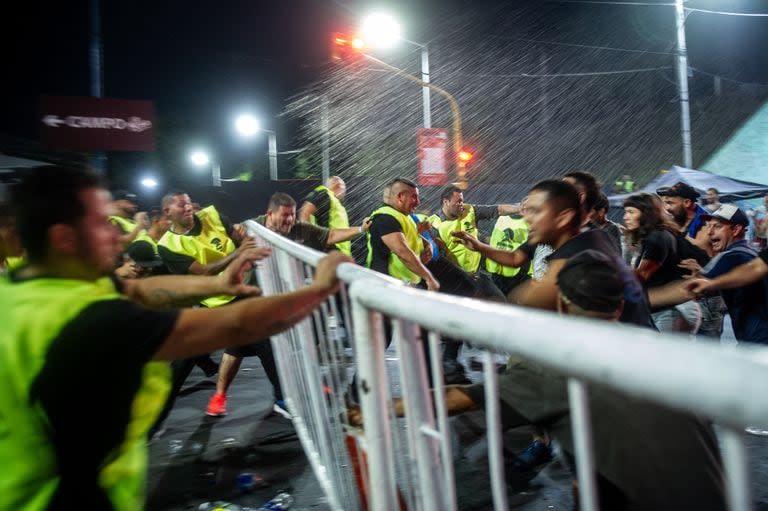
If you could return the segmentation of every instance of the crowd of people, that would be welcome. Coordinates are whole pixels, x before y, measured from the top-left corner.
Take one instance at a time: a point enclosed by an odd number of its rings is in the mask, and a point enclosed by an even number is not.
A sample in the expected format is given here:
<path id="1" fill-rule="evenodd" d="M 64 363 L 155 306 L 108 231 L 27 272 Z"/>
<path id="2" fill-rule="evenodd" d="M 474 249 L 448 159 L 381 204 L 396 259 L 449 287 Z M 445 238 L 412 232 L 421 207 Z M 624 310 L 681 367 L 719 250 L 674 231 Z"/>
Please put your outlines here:
<path id="1" fill-rule="evenodd" d="M 422 208 L 417 183 L 397 177 L 382 187 L 381 201 L 359 225 L 350 226 L 345 204 L 346 182 L 336 175 L 298 201 L 283 192 L 275 193 L 256 222 L 291 240 L 330 254 L 319 263 L 313 283 L 291 294 L 260 297 L 249 269 L 271 252 L 213 206 L 199 207 L 184 190 L 170 190 L 155 208 L 139 212 L 137 196 L 121 189 L 111 195 L 101 178 L 85 170 L 56 167 L 31 169 L 12 191 L 11 205 L 0 205 L 0 254 L 5 275 L 0 282 L 0 339 L 3 412 L 0 416 L 0 461 L 16 468 L 0 480 L 0 507 L 25 509 L 74 508 L 141 509 L 149 438 L 163 434 L 163 422 L 190 372 L 197 366 L 218 383 L 204 413 L 217 418 L 227 413 L 227 395 L 244 357 L 258 356 L 272 386 L 275 413 L 289 418 L 269 337 L 307 316 L 337 290 L 336 266 L 352 260 L 352 240 L 365 239 L 365 266 L 424 290 L 542 309 L 716 340 L 721 336 L 726 312 L 739 342 L 768 343 L 768 250 L 748 241 L 748 231 L 765 232 L 764 212 L 747 213 L 734 204 L 720 203 L 716 190 L 708 190 L 705 208 L 698 204 L 699 192 L 683 182 L 648 193 L 632 193 L 635 184 L 626 175 L 623 226 L 608 220 L 609 204 L 595 176 L 579 170 L 535 184 L 522 203 L 484 205 L 465 202 L 464 188 L 446 186 L 433 210 Z M 597 389 L 594 404 L 600 496 L 607 509 L 669 509 L 678 508 L 723 509 L 721 464 L 711 425 L 691 415 L 642 402 L 629 401 L 611 389 Z M 561 438 L 566 453 L 573 453 L 567 437 L 568 402 L 564 378 L 523 360 L 511 360 L 502 374 L 500 395 L 506 426 L 531 425 L 533 441 L 514 457 L 515 466 L 529 472 L 552 458 L 551 439 Z M 459 356 L 463 340 L 444 337 L 443 364 L 449 411 L 455 413 L 483 406 L 481 388 L 469 379 Z M 73 400 L 85 390 L 105 406 L 98 431 L 81 427 Z M 665 484 L 663 474 L 688 474 L 685 491 Z M 489 233 L 480 232 L 481 222 L 493 224 Z M 224 350 L 218 365 L 209 354 Z"/>

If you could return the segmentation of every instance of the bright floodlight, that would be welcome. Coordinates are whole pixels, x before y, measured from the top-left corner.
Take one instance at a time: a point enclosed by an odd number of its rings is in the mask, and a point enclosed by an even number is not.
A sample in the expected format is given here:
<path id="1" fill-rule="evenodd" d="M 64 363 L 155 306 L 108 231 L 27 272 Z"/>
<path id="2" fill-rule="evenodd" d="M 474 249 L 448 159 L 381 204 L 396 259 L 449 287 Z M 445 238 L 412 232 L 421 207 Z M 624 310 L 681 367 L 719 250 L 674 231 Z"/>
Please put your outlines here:
<path id="1" fill-rule="evenodd" d="M 141 180 L 141 185 L 146 188 L 151 189 L 155 188 L 158 184 L 157 180 L 153 179 L 155 178 L 148 177 Z"/>
<path id="2" fill-rule="evenodd" d="M 248 114 L 244 114 L 237 117 L 235 124 L 237 130 L 241 135 L 248 136 L 252 136 L 257 133 L 260 129 L 260 125 L 256 118 Z"/>
<path id="3" fill-rule="evenodd" d="M 190 159 L 195 165 L 202 166 L 209 164 L 210 160 L 208 155 L 202 151 L 196 151 L 191 154 Z"/>
<path id="4" fill-rule="evenodd" d="M 400 26 L 396 20 L 390 15 L 383 13 L 376 13 L 370 15 L 364 19 L 361 30 L 361 34 L 367 45 L 374 47 L 386 48 L 394 45 L 401 39 L 401 31 Z"/>

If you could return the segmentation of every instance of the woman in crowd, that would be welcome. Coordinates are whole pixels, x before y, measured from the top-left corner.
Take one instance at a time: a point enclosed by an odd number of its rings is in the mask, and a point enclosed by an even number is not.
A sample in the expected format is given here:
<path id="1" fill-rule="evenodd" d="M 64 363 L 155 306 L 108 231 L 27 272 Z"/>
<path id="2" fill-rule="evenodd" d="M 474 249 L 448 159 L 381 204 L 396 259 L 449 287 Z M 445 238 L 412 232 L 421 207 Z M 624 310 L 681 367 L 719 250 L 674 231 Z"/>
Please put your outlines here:
<path id="1" fill-rule="evenodd" d="M 680 261 L 676 231 L 664 209 L 663 204 L 658 196 L 646 193 L 641 193 L 630 196 L 624 203 L 625 243 L 627 252 L 625 256 L 646 290 L 667 284 L 681 278 L 681 272 L 678 266 Z M 653 318 L 659 330 L 665 332 L 683 332 L 693 334 L 697 332 L 701 319 L 701 313 L 697 303 L 692 301 L 677 306 L 653 310 Z"/>

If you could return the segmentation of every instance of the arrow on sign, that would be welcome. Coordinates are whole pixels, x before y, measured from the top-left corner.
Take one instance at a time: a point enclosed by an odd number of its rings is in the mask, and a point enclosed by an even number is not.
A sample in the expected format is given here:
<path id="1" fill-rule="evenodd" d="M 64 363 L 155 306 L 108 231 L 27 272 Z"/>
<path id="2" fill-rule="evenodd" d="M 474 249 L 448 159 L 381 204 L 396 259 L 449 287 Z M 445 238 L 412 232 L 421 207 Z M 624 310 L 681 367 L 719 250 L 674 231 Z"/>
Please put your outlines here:
<path id="1" fill-rule="evenodd" d="M 58 116 L 52 115 L 46 115 L 42 120 L 42 122 L 49 126 L 53 127 L 57 127 L 65 122 L 64 120 L 59 118 Z"/>

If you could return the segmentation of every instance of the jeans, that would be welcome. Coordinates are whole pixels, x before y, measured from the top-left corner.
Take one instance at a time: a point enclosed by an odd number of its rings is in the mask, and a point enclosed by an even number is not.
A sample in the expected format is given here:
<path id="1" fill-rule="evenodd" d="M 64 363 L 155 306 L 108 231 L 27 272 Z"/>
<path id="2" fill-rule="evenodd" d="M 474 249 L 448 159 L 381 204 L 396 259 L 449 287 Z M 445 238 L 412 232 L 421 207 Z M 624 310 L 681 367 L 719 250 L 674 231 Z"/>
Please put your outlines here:
<path id="1" fill-rule="evenodd" d="M 673 307 L 668 308 L 652 313 L 653 320 L 660 332 L 670 332 L 687 333 L 693 335 L 697 332 L 701 323 L 701 312 L 699 304 L 694 301 L 688 301 Z"/>

